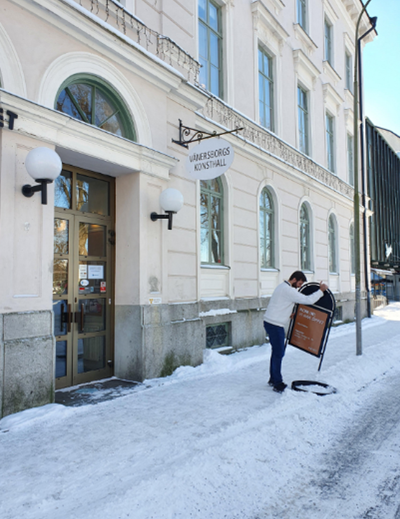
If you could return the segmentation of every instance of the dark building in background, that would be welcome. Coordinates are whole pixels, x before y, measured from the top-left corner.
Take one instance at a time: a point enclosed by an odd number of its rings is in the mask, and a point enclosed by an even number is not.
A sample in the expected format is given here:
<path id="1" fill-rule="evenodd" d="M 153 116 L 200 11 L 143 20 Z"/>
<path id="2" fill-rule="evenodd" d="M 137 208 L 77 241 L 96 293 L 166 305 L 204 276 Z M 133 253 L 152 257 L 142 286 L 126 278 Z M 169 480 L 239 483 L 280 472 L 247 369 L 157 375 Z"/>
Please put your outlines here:
<path id="1" fill-rule="evenodd" d="M 367 159 L 367 185 L 369 200 L 369 208 L 372 213 L 370 220 L 370 248 L 371 270 L 371 290 L 373 296 L 385 296 L 391 300 L 400 300 L 400 137 L 389 130 L 382 129 L 373 125 L 368 119 L 366 125 Z"/>

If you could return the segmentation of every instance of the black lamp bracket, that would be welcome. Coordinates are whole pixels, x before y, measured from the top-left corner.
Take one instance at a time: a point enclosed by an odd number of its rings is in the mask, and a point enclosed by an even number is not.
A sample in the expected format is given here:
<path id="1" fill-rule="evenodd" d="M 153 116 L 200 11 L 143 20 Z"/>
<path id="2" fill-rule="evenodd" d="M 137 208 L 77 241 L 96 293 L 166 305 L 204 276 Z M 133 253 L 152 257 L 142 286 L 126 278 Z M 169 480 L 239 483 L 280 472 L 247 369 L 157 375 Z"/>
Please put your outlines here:
<path id="1" fill-rule="evenodd" d="M 188 149 L 188 144 L 211 138 L 216 137 L 223 135 L 237 132 L 244 129 L 237 127 L 236 129 L 219 133 L 215 131 L 211 133 L 206 131 L 200 131 L 190 127 L 183 125 L 181 119 L 179 119 L 179 140 L 172 139 L 172 143 L 173 142 Z M 189 137 L 189 139 L 184 139 Z"/>
<path id="2" fill-rule="evenodd" d="M 177 214 L 175 212 L 171 211 L 166 211 L 166 214 L 157 214 L 156 212 L 152 212 L 150 216 L 151 220 L 154 222 L 160 219 L 168 219 L 168 230 L 172 230 L 172 222 L 173 214 Z"/>
<path id="3" fill-rule="evenodd" d="M 53 183 L 52 182 L 52 180 L 46 179 L 36 179 L 39 184 L 32 186 L 27 184 L 22 187 L 22 192 L 25 197 L 31 197 L 33 196 L 35 192 L 41 192 L 41 202 L 43 205 L 47 205 L 47 184 Z"/>

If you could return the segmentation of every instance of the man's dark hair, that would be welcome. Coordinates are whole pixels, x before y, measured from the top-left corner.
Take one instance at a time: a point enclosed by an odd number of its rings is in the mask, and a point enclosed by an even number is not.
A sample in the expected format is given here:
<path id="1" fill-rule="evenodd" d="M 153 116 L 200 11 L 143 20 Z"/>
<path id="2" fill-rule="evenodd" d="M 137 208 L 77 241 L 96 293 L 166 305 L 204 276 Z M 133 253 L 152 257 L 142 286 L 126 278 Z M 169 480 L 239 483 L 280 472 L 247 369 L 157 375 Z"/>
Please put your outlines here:
<path id="1" fill-rule="evenodd" d="M 307 279 L 305 275 L 302 271 L 294 271 L 289 279 L 289 281 L 296 279 L 296 281 L 303 281 L 304 283 L 307 282 Z"/>

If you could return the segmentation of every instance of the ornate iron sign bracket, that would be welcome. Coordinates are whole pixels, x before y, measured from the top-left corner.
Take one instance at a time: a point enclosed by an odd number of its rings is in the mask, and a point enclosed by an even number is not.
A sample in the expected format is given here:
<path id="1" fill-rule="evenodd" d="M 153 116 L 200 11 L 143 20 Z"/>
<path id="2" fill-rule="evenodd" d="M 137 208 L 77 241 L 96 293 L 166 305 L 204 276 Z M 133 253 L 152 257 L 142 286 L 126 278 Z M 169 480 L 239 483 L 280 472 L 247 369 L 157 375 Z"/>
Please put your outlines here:
<path id="1" fill-rule="evenodd" d="M 172 143 L 173 142 L 188 149 L 190 143 L 196 142 L 214 137 L 218 137 L 226 134 L 235 133 L 245 128 L 237 128 L 233 130 L 218 133 L 215 131 L 211 133 L 204 131 L 200 131 L 183 125 L 181 119 L 179 119 L 179 140 L 172 139 Z M 185 137 L 188 138 L 185 141 Z"/>

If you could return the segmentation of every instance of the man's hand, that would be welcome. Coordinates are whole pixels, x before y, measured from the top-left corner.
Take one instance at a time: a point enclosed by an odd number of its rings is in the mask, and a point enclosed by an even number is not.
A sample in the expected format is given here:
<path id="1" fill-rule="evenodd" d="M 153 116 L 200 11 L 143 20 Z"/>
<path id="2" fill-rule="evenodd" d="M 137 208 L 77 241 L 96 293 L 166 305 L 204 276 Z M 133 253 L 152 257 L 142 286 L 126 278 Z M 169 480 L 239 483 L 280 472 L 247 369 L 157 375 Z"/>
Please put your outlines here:
<path id="1" fill-rule="evenodd" d="M 328 289 L 328 285 L 324 284 L 321 280 L 320 285 L 320 290 L 324 292 Z"/>

